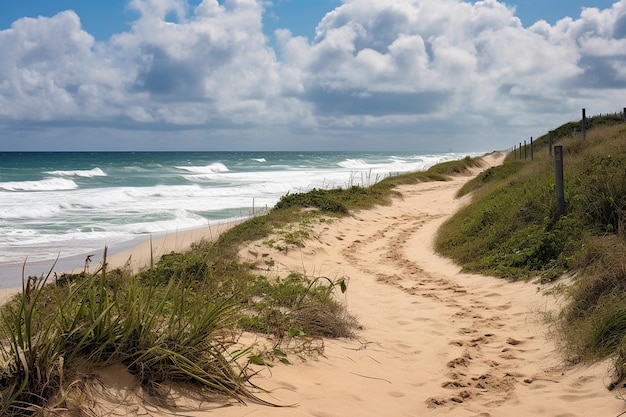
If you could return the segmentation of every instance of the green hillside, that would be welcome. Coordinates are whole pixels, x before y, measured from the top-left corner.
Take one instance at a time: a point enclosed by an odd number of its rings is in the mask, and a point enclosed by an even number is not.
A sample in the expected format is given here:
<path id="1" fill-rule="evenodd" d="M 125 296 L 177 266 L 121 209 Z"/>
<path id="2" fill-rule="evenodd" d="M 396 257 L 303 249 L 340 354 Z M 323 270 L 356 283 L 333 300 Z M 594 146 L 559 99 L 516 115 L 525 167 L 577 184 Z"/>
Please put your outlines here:
<path id="1" fill-rule="evenodd" d="M 583 361 L 611 357 L 615 358 L 615 381 L 613 387 L 626 376 L 626 125 L 618 115 L 590 118 L 585 141 L 580 131 L 580 123 L 568 123 L 534 141 L 532 161 L 529 148 L 524 159 L 524 150 L 508 154 L 503 165 L 488 169 L 465 186 L 459 193 L 474 192 L 472 203 L 461 210 L 442 227 L 436 243 L 437 250 L 456 261 L 468 271 L 493 275 L 512 280 L 537 279 L 545 283 L 567 276 L 572 278 L 572 285 L 563 286 L 567 303 L 557 322 L 565 343 L 567 357 L 572 361 Z M 557 216 L 555 184 L 555 162 L 549 146 L 550 136 L 555 146 L 563 146 L 565 215 Z"/>

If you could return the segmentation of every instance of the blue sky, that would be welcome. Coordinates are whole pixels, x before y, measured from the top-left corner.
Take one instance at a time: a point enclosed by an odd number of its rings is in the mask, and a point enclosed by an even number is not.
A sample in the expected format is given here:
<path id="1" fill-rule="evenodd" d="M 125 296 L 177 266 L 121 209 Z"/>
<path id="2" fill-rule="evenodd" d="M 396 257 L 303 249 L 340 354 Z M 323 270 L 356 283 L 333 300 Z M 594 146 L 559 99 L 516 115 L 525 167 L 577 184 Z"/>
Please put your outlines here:
<path id="1" fill-rule="evenodd" d="M 51 16 L 59 12 L 70 9 L 78 14 L 85 29 L 98 40 L 106 40 L 114 33 L 128 30 L 132 21 L 138 16 L 127 8 L 127 0 L 86 1 L 82 0 L 3 0 L 0 4 L 0 29 L 6 29 L 16 20 L 23 17 Z M 276 28 L 288 28 L 295 34 L 310 37 L 314 36 L 316 26 L 326 13 L 341 5 L 341 1 L 333 0 L 280 0 L 268 5 L 264 23 L 266 35 L 271 36 Z M 565 17 L 578 17 L 583 7 L 607 8 L 613 4 L 613 0 L 520 0 L 503 2 L 516 8 L 516 15 L 526 27 L 541 19 L 553 23 Z M 201 2 L 196 0 L 187 2 L 192 6 Z"/>
<path id="2" fill-rule="evenodd" d="M 84 28 L 98 40 L 105 40 L 115 33 L 129 30 L 133 20 L 137 18 L 137 13 L 127 7 L 128 0 L 102 0 L 96 1 L 74 0 L 3 0 L 0 4 L 0 29 L 8 28 L 16 20 L 23 17 L 51 16 L 62 11 L 70 9 L 75 11 L 80 17 Z M 265 19 L 265 32 L 269 37 L 277 27 L 290 28 L 294 34 L 313 37 L 317 24 L 327 12 L 341 4 L 338 0 L 285 0 L 268 4 Z M 187 2 L 192 7 L 201 2 L 196 0 Z"/>
<path id="3" fill-rule="evenodd" d="M 66 9 L 72 9 L 80 16 L 84 28 L 98 40 L 106 40 L 114 33 L 128 30 L 132 21 L 138 16 L 127 8 L 128 0 L 98 0 L 94 1 L 76 0 L 3 0 L 0 4 L 0 29 L 8 28 L 16 20 L 23 17 L 51 16 Z M 341 1 L 333 0 L 280 0 L 268 5 L 264 23 L 265 27 L 264 32 L 270 37 L 276 28 L 288 28 L 295 34 L 310 37 L 314 36 L 316 26 L 326 13 L 341 5 Z M 526 27 L 541 19 L 553 24 L 564 17 L 578 17 L 583 7 L 609 8 L 614 0 L 520 0 L 503 2 L 516 8 L 516 15 Z M 197 5 L 201 1 L 196 0 L 187 2 L 191 5 Z"/>
<path id="4" fill-rule="evenodd" d="M 119 0 L 97 1 L 71 0 L 3 0 L 0 4 L 0 150 L 139 150 L 143 149 L 222 150 L 334 150 L 500 150 L 579 116 L 581 106 L 591 114 L 622 110 L 626 88 L 626 1 L 574 0 L 475 1 L 447 0 L 224 0 Z"/>

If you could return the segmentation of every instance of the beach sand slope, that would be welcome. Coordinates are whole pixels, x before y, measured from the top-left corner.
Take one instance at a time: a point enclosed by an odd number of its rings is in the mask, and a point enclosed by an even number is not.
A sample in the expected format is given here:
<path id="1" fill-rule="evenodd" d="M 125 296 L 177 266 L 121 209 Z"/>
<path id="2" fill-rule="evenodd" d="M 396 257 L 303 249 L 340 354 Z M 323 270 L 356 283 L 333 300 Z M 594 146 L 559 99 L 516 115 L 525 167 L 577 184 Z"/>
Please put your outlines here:
<path id="1" fill-rule="evenodd" d="M 382 206 L 318 227 L 316 239 L 306 242 L 306 247 L 286 253 L 267 253 L 283 271 L 298 271 L 331 278 L 349 277 L 349 287 L 346 302 L 351 313 L 355 314 L 364 328 L 356 340 L 325 341 L 325 358 L 290 366 L 276 366 L 254 381 L 273 393 L 267 398 L 282 404 L 297 404 L 295 408 L 270 409 L 253 405 L 225 409 L 219 415 L 230 416 L 458 416 L 616 416 L 625 409 L 620 393 L 608 392 L 605 387 L 609 380 L 607 363 L 590 366 L 566 366 L 542 316 L 558 308 L 555 300 L 533 283 L 512 283 L 496 278 L 462 273 L 458 266 L 433 252 L 433 241 L 439 226 L 471 198 L 455 199 L 455 193 L 470 178 L 461 176 L 447 182 L 436 182 L 400 187 L 402 198 L 395 199 L 391 206 Z M 495 154 L 484 158 L 489 167 L 500 163 L 502 156 Z M 252 253 L 263 253 L 263 246 L 257 246 Z"/>

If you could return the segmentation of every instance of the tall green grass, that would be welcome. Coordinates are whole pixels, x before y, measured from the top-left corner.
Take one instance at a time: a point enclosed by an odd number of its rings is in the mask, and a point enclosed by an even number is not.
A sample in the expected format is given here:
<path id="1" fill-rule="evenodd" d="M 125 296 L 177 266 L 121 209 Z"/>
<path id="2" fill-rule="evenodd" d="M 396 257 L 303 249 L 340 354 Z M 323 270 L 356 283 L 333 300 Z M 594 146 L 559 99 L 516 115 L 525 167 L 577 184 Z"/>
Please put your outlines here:
<path id="1" fill-rule="evenodd" d="M 534 159 L 520 160 L 512 154 L 508 155 L 503 165 L 488 169 L 463 187 L 460 193 L 473 192 L 473 200 L 442 226 L 436 241 L 437 250 L 461 264 L 465 270 L 494 275 L 513 280 L 538 278 L 543 282 L 555 280 L 567 272 L 576 277 L 575 282 L 566 292 L 567 302 L 558 321 L 567 356 L 574 361 L 614 357 L 616 382 L 626 377 L 626 265 L 626 125 L 615 117 L 595 117 L 591 121 L 586 140 L 579 135 L 577 123 L 569 123 L 550 132 L 554 143 L 563 147 L 566 212 L 563 217 L 556 214 L 555 167 L 548 146 L 549 135 L 541 136 L 535 143 Z"/>
<path id="2" fill-rule="evenodd" d="M 2 308 L 2 326 L 0 356 L 2 364 L 0 415 L 29 415 L 45 407 L 50 400 L 71 386 L 92 369 L 122 363 L 137 377 L 148 392 L 156 395 L 161 384 L 190 382 L 209 392 L 223 394 L 240 401 L 257 400 L 246 385 L 247 378 L 239 361 L 248 351 L 234 348 L 237 337 L 232 331 L 239 317 L 236 306 L 228 299 L 216 298 L 196 288 L 191 288 L 173 280 L 164 287 L 146 286 L 137 277 L 119 270 L 107 273 L 103 269 L 102 274 L 86 277 L 82 281 L 62 286 L 44 285 L 46 281 L 30 277 L 26 280 L 25 291 Z"/>

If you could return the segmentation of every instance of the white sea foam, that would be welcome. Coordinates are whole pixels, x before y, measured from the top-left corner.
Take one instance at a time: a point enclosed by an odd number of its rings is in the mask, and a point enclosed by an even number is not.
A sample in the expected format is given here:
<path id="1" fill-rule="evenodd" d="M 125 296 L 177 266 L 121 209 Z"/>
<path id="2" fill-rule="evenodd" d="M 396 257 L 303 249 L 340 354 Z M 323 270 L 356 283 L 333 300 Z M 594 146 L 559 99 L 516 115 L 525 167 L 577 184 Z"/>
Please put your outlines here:
<path id="1" fill-rule="evenodd" d="M 43 201 L 35 205 L 23 205 L 18 207 L 14 206 L 5 206 L 0 202 L 0 219 L 5 221 L 45 219 L 58 214 L 62 212 L 62 208 L 55 204 L 51 204 Z"/>
<path id="2" fill-rule="evenodd" d="M 108 175 L 101 169 L 97 167 L 90 170 L 66 170 L 46 171 L 46 173 L 50 175 L 63 176 L 67 176 L 90 177 L 103 177 Z"/>
<path id="3" fill-rule="evenodd" d="M 229 170 L 224 164 L 217 162 L 219 163 L 213 163 L 209 165 L 203 166 L 177 166 L 174 168 L 184 171 L 201 174 L 208 174 L 213 173 L 228 172 Z"/>
<path id="4" fill-rule="evenodd" d="M 73 180 L 62 178 L 47 178 L 42 180 L 34 181 L 0 182 L 0 190 L 11 191 L 53 191 L 70 190 L 78 188 L 78 186 Z"/>
<path id="5" fill-rule="evenodd" d="M 364 161 L 365 160 L 359 159 L 347 159 L 343 161 L 338 163 L 339 166 L 343 168 L 354 169 L 365 169 L 371 166 Z"/>
<path id="6" fill-rule="evenodd" d="M 267 162 L 265 158 L 253 158 L 251 159 L 257 162 L 263 163 Z"/>
<path id="7" fill-rule="evenodd" d="M 200 183 L 215 182 L 219 182 L 228 183 L 228 179 L 223 176 L 219 174 L 196 174 L 192 175 L 182 175 L 182 177 L 188 181 L 193 182 Z"/>

